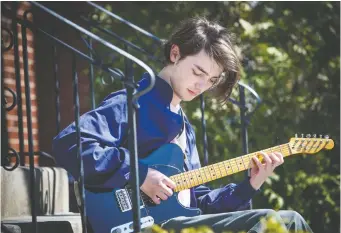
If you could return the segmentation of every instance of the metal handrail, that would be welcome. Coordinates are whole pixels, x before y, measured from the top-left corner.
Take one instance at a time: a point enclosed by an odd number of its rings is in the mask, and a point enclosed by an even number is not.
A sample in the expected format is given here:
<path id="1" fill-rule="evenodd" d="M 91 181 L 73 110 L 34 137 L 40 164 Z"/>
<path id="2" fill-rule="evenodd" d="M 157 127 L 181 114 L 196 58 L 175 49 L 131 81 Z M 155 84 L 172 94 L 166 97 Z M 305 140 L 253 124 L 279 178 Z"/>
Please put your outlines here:
<path id="1" fill-rule="evenodd" d="M 36 6 L 40 8 L 51 15 L 67 24 L 80 32 L 97 41 L 107 47 L 115 51 L 128 59 L 133 61 L 148 72 L 151 78 L 150 84 L 146 88 L 146 89 L 140 91 L 134 94 L 133 100 L 135 101 L 141 96 L 145 94 L 150 91 L 153 87 L 155 83 L 155 77 L 154 73 L 150 67 L 148 66 L 142 61 L 137 58 L 114 45 L 91 32 L 85 29 L 71 21 L 65 18 L 53 11 L 48 8 L 37 2 L 31 2 L 31 4 Z"/>
<path id="2" fill-rule="evenodd" d="M 129 126 L 131 134 L 132 143 L 129 145 L 131 166 L 131 176 L 134 184 L 133 191 L 133 196 L 134 230 L 139 233 L 140 229 L 140 213 L 139 208 L 140 204 L 139 193 L 136 136 L 136 110 L 138 106 L 137 102 L 138 98 L 145 94 L 152 89 L 155 83 L 155 75 L 151 68 L 137 58 L 107 41 L 74 23 L 39 3 L 35 2 L 31 2 L 32 6 L 36 7 L 54 17 L 65 23 L 79 32 L 111 49 L 124 57 L 128 60 L 137 64 L 149 73 L 150 81 L 149 85 L 142 90 L 137 91 L 135 82 L 132 73 L 125 73 L 129 75 L 124 75 L 118 70 L 114 68 L 110 68 L 97 61 L 90 56 L 88 56 L 80 51 L 65 43 L 61 40 L 46 32 L 40 28 L 36 27 L 28 20 L 27 15 L 32 12 L 29 10 L 25 11 L 23 19 L 19 18 L 15 15 L 12 16 L 14 24 L 18 23 L 22 25 L 23 42 L 24 52 L 24 60 L 27 59 L 26 28 L 30 28 L 32 30 L 36 30 L 46 36 L 54 42 L 59 44 L 69 49 L 73 52 L 73 63 L 72 67 L 74 92 L 75 117 L 77 148 L 77 158 L 79 159 L 80 171 L 79 175 L 82 197 L 81 214 L 82 218 L 83 232 L 87 232 L 86 223 L 85 198 L 84 189 L 84 170 L 81 152 L 79 118 L 79 114 L 78 79 L 76 69 L 76 55 L 77 55 L 91 62 L 91 64 L 97 65 L 106 71 L 118 77 L 125 85 L 127 90 Z M 34 176 L 32 133 L 30 133 L 29 142 L 30 165 L 30 169 L 33 173 L 33 178 L 31 183 L 35 181 Z M 25 65 L 25 84 L 26 96 L 29 96 L 29 85 L 28 81 L 27 61 L 24 61 Z M 34 231 L 37 232 L 37 222 L 35 208 L 32 209 L 32 222 L 34 226 Z M 30 98 L 27 98 L 28 111 L 30 112 Z M 32 203 L 35 204 L 35 197 L 32 196 Z M 31 123 L 31 118 L 27 120 Z M 30 124 L 28 127 L 33 128 Z M 34 183 L 30 185 L 33 187 Z"/>

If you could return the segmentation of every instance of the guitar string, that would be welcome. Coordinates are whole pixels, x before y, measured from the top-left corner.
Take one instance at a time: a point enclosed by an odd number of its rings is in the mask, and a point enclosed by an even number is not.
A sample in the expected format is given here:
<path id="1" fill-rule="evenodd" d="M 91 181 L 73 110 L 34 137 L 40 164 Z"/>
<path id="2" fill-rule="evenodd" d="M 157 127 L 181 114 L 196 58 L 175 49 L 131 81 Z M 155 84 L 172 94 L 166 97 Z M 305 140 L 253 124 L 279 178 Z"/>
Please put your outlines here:
<path id="1" fill-rule="evenodd" d="M 251 161 L 250 156 L 252 155 L 257 156 L 261 151 L 256 152 L 252 153 L 235 158 L 210 165 L 211 166 L 213 167 L 215 173 L 217 169 L 216 166 L 218 166 L 218 171 L 219 169 L 220 174 L 222 174 L 221 170 L 225 169 L 226 171 L 226 175 L 230 175 L 235 173 L 237 173 L 233 171 L 233 168 L 237 168 L 237 172 L 247 169 L 244 162 L 244 157 L 250 161 L 246 161 L 248 162 Z M 189 171 L 175 175 L 170 177 L 171 179 L 177 181 L 175 182 L 185 187 L 188 183 L 189 181 L 190 185 L 189 188 L 194 187 L 197 185 L 192 185 L 189 179 L 190 173 L 192 174 L 190 175 L 197 175 L 197 173 L 201 174 L 201 178 L 203 173 L 206 177 L 206 181 L 210 181 L 208 178 L 205 170 L 208 166 Z M 262 150 L 264 152 L 266 152 L 270 150 L 270 153 L 275 152 L 280 152 L 284 155 L 282 156 L 285 157 L 291 155 L 292 155 L 290 148 L 289 143 L 284 144 L 280 145 L 277 146 Z M 147 201 L 146 199 L 153 201 L 152 200 L 149 196 L 143 193 L 142 197 L 141 197 L 143 201 Z M 228 171 L 225 164 L 225 163 L 229 162 L 232 172 L 231 174 L 228 174 Z M 239 169 L 238 162 L 237 160 L 242 161 L 242 163 L 239 163 L 244 165 L 244 169 Z M 184 177 L 187 184 L 183 183 L 181 177 L 178 176 L 182 174 Z M 218 178 L 214 178 L 212 179 L 212 176 L 210 171 L 208 168 L 208 172 L 210 175 L 210 179 L 215 180 L 215 179 L 219 179 Z M 323 144 L 321 140 L 315 140 L 314 144 L 313 145 L 315 145 L 317 141 L 321 141 L 319 145 Z M 313 146 L 312 147 L 308 149 L 310 150 L 314 148 L 319 148 L 320 146 L 315 147 Z M 288 147 L 283 149 L 283 146 Z M 306 141 L 302 141 L 303 144 Z M 219 178 L 224 177 L 224 175 L 220 177 Z M 180 190 L 178 191 L 184 190 L 180 188 Z M 250 168 L 250 165 L 247 167 Z M 309 140 L 307 144 L 310 142 Z M 301 146 L 303 148 L 302 143 Z M 288 155 L 285 154 L 288 153 Z M 177 188 L 174 189 L 177 190 Z M 326 144 L 328 143 L 327 141 Z M 234 164 L 231 163 L 233 162 Z"/>
<path id="2" fill-rule="evenodd" d="M 239 169 L 238 162 L 237 160 L 242 160 L 242 163 L 244 163 L 243 157 L 250 157 L 246 159 L 252 160 L 250 158 L 251 155 L 257 155 L 261 152 L 260 151 L 252 153 L 243 156 L 225 161 L 220 162 L 216 164 L 212 164 L 215 166 L 219 166 L 218 167 L 220 174 L 222 169 L 221 167 L 222 165 L 225 170 L 227 166 L 223 164 L 229 162 L 231 166 L 232 173 L 230 174 L 237 173 L 233 171 L 233 168 L 237 168 L 237 172 L 248 169 L 244 165 L 244 169 Z M 292 154 L 290 148 L 289 143 L 281 145 L 263 150 L 263 152 L 266 152 L 270 150 L 270 152 L 280 152 L 282 153 L 284 157 L 288 156 Z M 201 168 L 197 169 L 194 169 L 198 171 L 197 172 L 206 174 L 205 170 L 205 166 Z M 189 179 L 189 173 L 185 172 L 186 173 L 182 173 L 185 178 L 185 179 Z M 171 177 L 171 179 L 175 178 L 179 175 L 175 175 Z M 308 149 L 310 150 L 316 147 L 312 147 Z M 278 146 L 279 148 L 281 150 L 278 150 Z M 213 178 L 213 180 L 218 178 Z M 283 148 L 283 147 L 287 147 L 288 148 Z M 217 170 L 216 168 L 213 170 Z M 210 178 L 212 179 L 212 175 Z M 195 186 L 191 186 L 189 187 L 193 187 Z M 225 174 L 229 175 L 228 173 Z M 288 153 L 287 155 L 285 154 Z M 234 164 L 231 163 L 233 162 Z"/>

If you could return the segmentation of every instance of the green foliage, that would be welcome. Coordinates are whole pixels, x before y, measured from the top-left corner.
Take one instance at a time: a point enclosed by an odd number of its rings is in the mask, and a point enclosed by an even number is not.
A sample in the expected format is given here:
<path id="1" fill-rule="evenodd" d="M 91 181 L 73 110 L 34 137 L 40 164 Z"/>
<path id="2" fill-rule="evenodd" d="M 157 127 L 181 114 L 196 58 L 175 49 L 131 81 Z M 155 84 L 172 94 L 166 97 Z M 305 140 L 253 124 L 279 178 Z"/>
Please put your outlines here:
<path id="1" fill-rule="evenodd" d="M 242 81 L 253 87 L 263 100 L 261 107 L 254 114 L 248 127 L 249 151 L 252 152 L 272 146 L 279 143 L 285 143 L 296 133 L 306 133 L 329 134 L 335 142 L 335 148 L 331 151 L 322 151 L 315 155 L 301 155 L 287 159 L 282 167 L 277 168 L 275 173 L 262 188 L 262 192 L 254 198 L 254 208 L 293 209 L 305 217 L 315 232 L 337 232 L 339 228 L 340 208 L 340 154 L 340 99 L 340 2 L 231 2 L 114 2 L 105 4 L 107 8 L 161 38 L 167 38 L 171 31 L 182 19 L 198 15 L 219 21 L 236 35 L 236 42 L 242 55 L 249 58 L 251 62 L 249 66 L 243 66 Z M 215 99 L 206 98 L 206 109 L 207 131 L 209 142 L 209 162 L 213 163 L 241 155 L 242 151 L 239 112 L 239 108 L 229 103 L 224 106 L 218 105 Z M 156 43 L 142 35 L 138 36 L 133 30 L 103 15 L 101 19 L 106 27 L 145 49 L 149 49 Z M 198 149 L 202 153 L 202 132 L 200 120 L 199 100 L 183 104 L 187 114 L 196 130 Z M 97 104 L 108 93 L 123 87 L 117 82 L 106 86 L 101 84 L 99 77 L 105 77 L 104 73 L 96 73 Z M 210 184 L 213 188 L 230 182 L 239 182 L 246 175 L 238 174 L 231 177 L 219 180 Z M 157 71 L 163 66 L 151 61 L 145 56 L 132 50 L 128 51 L 143 60 Z M 114 66 L 124 70 L 124 60 L 115 60 Z M 135 66 L 135 77 L 139 77 L 144 71 Z M 249 109 L 253 109 L 255 105 L 248 93 Z M 162 58 L 162 49 L 158 49 L 155 54 Z M 113 43 L 122 48 L 122 43 L 112 39 Z M 233 97 L 238 99 L 238 89 L 234 90 Z"/>
<path id="2" fill-rule="evenodd" d="M 270 217 L 268 218 L 262 218 L 261 220 L 262 228 L 262 232 L 265 233 L 286 233 L 288 232 L 286 228 L 282 226 L 280 222 L 278 222 L 275 217 Z M 210 227 L 206 226 L 197 226 L 199 227 L 195 227 L 185 228 L 180 231 L 180 233 L 214 233 L 214 232 Z M 164 229 L 157 225 L 154 225 L 151 230 L 152 233 L 175 233 L 175 231 L 174 230 L 170 230 L 168 231 Z M 225 231 L 222 233 L 247 233 L 244 231 L 235 232 L 229 231 Z M 295 232 L 298 233 L 304 233 L 304 231 L 298 231 L 300 232 Z"/>

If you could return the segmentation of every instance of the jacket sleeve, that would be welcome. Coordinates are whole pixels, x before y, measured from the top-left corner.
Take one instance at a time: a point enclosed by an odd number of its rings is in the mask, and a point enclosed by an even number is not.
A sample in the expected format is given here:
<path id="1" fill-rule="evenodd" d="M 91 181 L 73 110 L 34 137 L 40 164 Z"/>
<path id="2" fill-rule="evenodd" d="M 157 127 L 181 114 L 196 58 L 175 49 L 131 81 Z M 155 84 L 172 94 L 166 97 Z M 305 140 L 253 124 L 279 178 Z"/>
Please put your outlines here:
<path id="1" fill-rule="evenodd" d="M 248 178 L 238 184 L 230 183 L 224 187 L 211 190 L 211 189 L 204 185 L 201 185 L 194 188 L 194 192 L 197 203 L 197 207 L 201 209 L 204 214 L 209 214 L 227 212 L 249 209 L 251 198 L 260 190 L 255 190 L 251 185 Z M 196 159 L 197 156 L 199 158 L 196 145 L 194 144 L 191 157 L 192 159 L 193 169 L 201 167 L 199 159 Z"/>
<path id="2" fill-rule="evenodd" d="M 206 186 L 202 185 L 195 188 L 194 192 L 197 199 L 197 206 L 202 210 L 204 214 L 220 213 L 227 212 L 243 210 L 249 209 L 250 205 L 251 199 L 259 190 L 254 190 L 250 183 L 248 178 L 238 184 L 230 183 L 224 187 L 211 190 L 211 189 Z"/>
<path id="3" fill-rule="evenodd" d="M 83 160 L 84 170 L 84 182 L 87 187 L 106 188 L 116 188 L 124 186 L 129 181 L 130 167 L 130 154 L 127 148 L 121 146 L 127 135 L 128 128 L 127 119 L 127 112 L 126 99 L 125 95 L 121 94 L 108 98 L 96 109 L 86 113 L 80 117 L 81 149 L 81 156 Z M 77 149 L 76 130 L 75 123 L 72 123 L 55 137 L 53 141 L 53 153 L 57 162 L 69 172 L 77 180 L 79 176 L 79 163 L 77 159 Z M 148 166 L 139 163 L 139 169 L 140 185 L 143 183 L 148 171 Z"/>

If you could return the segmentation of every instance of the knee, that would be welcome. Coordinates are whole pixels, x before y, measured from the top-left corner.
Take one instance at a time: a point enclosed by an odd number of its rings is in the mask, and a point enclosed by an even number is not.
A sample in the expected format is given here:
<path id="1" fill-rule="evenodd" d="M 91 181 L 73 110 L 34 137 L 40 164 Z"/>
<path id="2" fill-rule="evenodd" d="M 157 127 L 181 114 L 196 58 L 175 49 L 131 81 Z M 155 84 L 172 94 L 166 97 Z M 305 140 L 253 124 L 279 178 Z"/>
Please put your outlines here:
<path id="1" fill-rule="evenodd" d="M 293 222 L 297 223 L 305 221 L 303 217 L 297 212 L 292 210 L 282 210 L 280 211 L 279 212 L 279 213 L 284 222 L 287 223 Z"/>
<path id="2" fill-rule="evenodd" d="M 267 217 L 265 218 L 273 217 L 278 218 L 279 220 L 280 216 L 277 211 L 270 209 L 261 209 L 263 210 L 259 210 L 261 211 L 259 212 L 262 217 Z"/>

